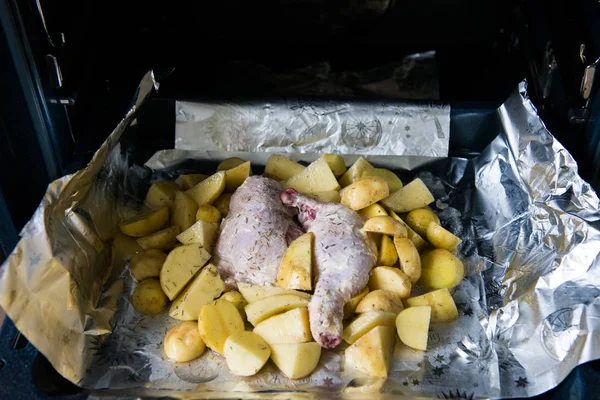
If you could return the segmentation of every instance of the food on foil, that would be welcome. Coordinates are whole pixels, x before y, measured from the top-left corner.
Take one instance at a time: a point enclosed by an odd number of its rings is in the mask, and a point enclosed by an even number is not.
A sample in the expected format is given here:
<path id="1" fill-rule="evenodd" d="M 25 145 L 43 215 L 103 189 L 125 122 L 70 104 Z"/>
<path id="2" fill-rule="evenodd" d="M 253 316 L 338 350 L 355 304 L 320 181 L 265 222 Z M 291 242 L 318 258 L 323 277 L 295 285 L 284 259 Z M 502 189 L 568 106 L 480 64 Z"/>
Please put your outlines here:
<path id="1" fill-rule="evenodd" d="M 135 238 L 141 249 L 130 260 L 130 274 L 139 281 L 132 295 L 132 304 L 138 312 L 150 315 L 161 313 L 172 300 L 168 316 L 183 322 L 170 329 L 164 338 L 163 349 L 167 359 L 184 363 L 201 356 L 207 347 L 223 356 L 231 374 L 248 377 L 259 372 L 270 358 L 287 378 L 301 379 L 317 368 L 322 348 L 335 348 L 344 340 L 349 345 L 344 352 L 346 365 L 374 377 L 388 377 L 397 336 L 407 346 L 416 350 L 426 350 L 430 323 L 454 322 L 458 317 L 457 307 L 449 291 L 464 278 L 464 266 L 455 253 L 460 239 L 441 226 L 439 217 L 427 206 L 435 200 L 422 181 L 417 179 L 405 185 L 392 171 L 374 166 L 361 157 L 348 170 L 341 156 L 327 154 L 305 167 L 278 154 L 268 158 L 264 176 L 253 176 L 250 162 L 237 157 L 221 161 L 214 175 L 188 174 L 179 176 L 175 182 L 163 181 L 153 184 L 147 193 L 145 205 L 150 210 L 120 223 L 121 232 Z M 414 285 L 435 290 L 415 297 L 410 297 Z"/>

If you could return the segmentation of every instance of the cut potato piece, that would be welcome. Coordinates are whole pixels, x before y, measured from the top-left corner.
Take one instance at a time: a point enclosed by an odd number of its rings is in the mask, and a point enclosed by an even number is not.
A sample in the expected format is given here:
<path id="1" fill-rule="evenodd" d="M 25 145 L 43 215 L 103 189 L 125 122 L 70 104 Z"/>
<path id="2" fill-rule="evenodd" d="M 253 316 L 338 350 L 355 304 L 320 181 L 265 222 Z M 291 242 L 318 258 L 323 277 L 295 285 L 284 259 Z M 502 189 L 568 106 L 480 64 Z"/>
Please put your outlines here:
<path id="1" fill-rule="evenodd" d="M 150 278 L 158 278 L 162 267 L 167 256 L 164 252 L 154 249 L 146 250 L 134 255 L 130 261 L 130 270 L 135 279 L 141 281 Z"/>
<path id="2" fill-rule="evenodd" d="M 204 180 L 185 192 L 187 194 L 195 201 L 198 206 L 205 204 L 211 204 L 222 194 L 225 189 L 226 184 L 225 171 L 221 171 L 216 173 Z"/>
<path id="3" fill-rule="evenodd" d="M 219 354 L 223 354 L 225 340 L 231 335 L 244 331 L 244 322 L 237 309 L 234 305 L 227 301 L 220 299 L 205 305 L 201 308 L 198 320 L 198 327 L 200 335 L 208 347 Z"/>
<path id="4" fill-rule="evenodd" d="M 248 283 L 238 282 L 238 288 L 241 293 L 248 303 L 252 303 L 263 299 L 269 297 L 281 295 L 293 295 L 309 300 L 311 299 L 311 295 L 307 293 L 302 292 L 289 289 L 285 289 L 277 287 L 267 286 L 261 286 L 249 284 Z"/>
<path id="5" fill-rule="evenodd" d="M 390 193 L 394 192 L 402 188 L 403 184 L 399 177 L 394 173 L 388 169 L 378 168 L 366 169 L 361 176 L 361 179 L 368 177 L 379 177 L 383 179 L 387 182 L 389 189 Z"/>
<path id="6" fill-rule="evenodd" d="M 381 235 L 377 265 L 386 266 L 393 266 L 398 260 L 398 256 L 396 248 L 394 245 L 394 243 L 390 237 L 386 235 Z"/>
<path id="7" fill-rule="evenodd" d="M 270 345 L 271 351 L 271 358 L 274 363 L 284 375 L 291 379 L 299 379 L 308 375 L 317 367 L 321 353 L 321 347 L 318 343 L 312 342 L 307 343 L 281 344 L 274 344 Z"/>
<path id="8" fill-rule="evenodd" d="M 343 175 L 346 171 L 346 167 L 344 159 L 341 155 L 333 154 L 324 154 L 323 157 L 325 161 L 326 161 L 335 177 L 338 178 Z"/>
<path id="9" fill-rule="evenodd" d="M 198 220 L 188 229 L 177 236 L 177 240 L 184 244 L 199 244 L 210 251 L 215 243 L 219 233 L 220 224 L 207 222 L 202 220 Z"/>
<path id="10" fill-rule="evenodd" d="M 155 249 L 163 251 L 169 251 L 173 249 L 177 241 L 176 236 L 180 233 L 180 229 L 176 226 L 172 226 L 149 235 L 137 239 L 138 244 L 144 249 Z"/>
<path id="11" fill-rule="evenodd" d="M 345 187 L 350 185 L 361 179 L 363 172 L 374 167 L 365 159 L 363 157 L 359 157 L 356 161 L 342 176 L 339 181 L 341 187 Z"/>
<path id="12" fill-rule="evenodd" d="M 198 207 L 192 198 L 184 192 L 178 191 L 175 195 L 175 200 L 173 210 L 171 217 L 171 224 L 178 227 L 181 233 L 186 230 L 196 222 L 196 215 Z"/>
<path id="13" fill-rule="evenodd" d="M 463 263 L 451 253 L 444 249 L 434 249 L 423 254 L 421 258 L 422 273 L 419 284 L 431 289 L 441 289 L 446 288 L 450 289 L 458 285 L 464 277 L 465 272 Z"/>
<path id="14" fill-rule="evenodd" d="M 365 286 L 358 294 L 350 299 L 344 306 L 344 319 L 349 319 L 355 315 L 355 310 L 357 306 L 360 302 L 369 292 L 369 287 Z"/>
<path id="15" fill-rule="evenodd" d="M 450 232 L 435 222 L 431 222 L 427 228 L 427 237 L 433 246 L 451 251 L 457 248 L 457 246 L 461 243 L 461 239 L 454 235 Z"/>
<path id="16" fill-rule="evenodd" d="M 314 235 L 311 231 L 295 239 L 289 246 L 284 255 L 278 271 L 277 280 L 277 286 L 289 289 L 312 290 L 312 264 Z"/>
<path id="17" fill-rule="evenodd" d="M 287 180 L 285 184 L 285 188 L 292 188 L 303 194 L 309 195 L 320 192 L 338 190 L 340 187 L 336 179 L 331 170 L 323 158 L 321 157 L 312 163 L 301 172 Z"/>
<path id="18" fill-rule="evenodd" d="M 402 188 L 390 194 L 390 196 L 382 200 L 381 204 L 385 207 L 393 211 L 402 213 L 411 211 L 415 209 L 424 207 L 431 203 L 435 200 L 429 190 L 422 181 L 421 179 L 417 178 Z"/>
<path id="19" fill-rule="evenodd" d="M 145 205 L 149 208 L 155 210 L 163 207 L 167 207 L 171 208 L 173 205 L 175 196 L 175 192 L 179 190 L 178 186 L 175 182 L 169 181 L 161 181 L 155 183 L 151 185 L 147 193 L 145 201 Z"/>
<path id="20" fill-rule="evenodd" d="M 231 193 L 223 193 L 217 198 L 213 204 L 219 211 L 223 217 L 227 216 L 229 209 L 230 202 L 232 195 Z"/>
<path id="21" fill-rule="evenodd" d="M 360 210 L 369 206 L 389 196 L 389 189 L 385 180 L 378 177 L 368 177 L 351 184 L 340 191 L 341 203 L 353 210 Z"/>
<path id="22" fill-rule="evenodd" d="M 407 231 L 405 227 L 400 223 L 391 217 L 387 216 L 379 216 L 370 218 L 366 221 L 362 229 L 365 231 L 370 232 L 380 233 L 392 236 L 405 237 L 407 236 Z"/>
<path id="23" fill-rule="evenodd" d="M 259 323 L 273 316 L 290 310 L 296 308 L 307 307 L 308 303 L 308 299 L 295 295 L 279 295 L 266 298 L 253 302 L 246 306 L 245 309 L 248 321 L 255 326 Z"/>
<path id="24" fill-rule="evenodd" d="M 242 318 L 246 319 L 245 307 L 248 303 L 239 291 L 230 291 L 223 294 L 220 298 L 231 302 L 238 310 Z"/>
<path id="25" fill-rule="evenodd" d="M 387 377 L 390 371 L 395 344 L 395 333 L 393 327 L 385 326 L 377 326 L 359 339 L 351 346 L 345 350 L 345 358 L 347 365 L 357 370 L 372 376 L 383 378 Z"/>
<path id="26" fill-rule="evenodd" d="M 421 259 L 418 250 L 410 239 L 396 236 L 393 241 L 397 252 L 400 268 L 407 276 L 412 284 L 416 283 L 421 276 Z"/>
<path id="27" fill-rule="evenodd" d="M 151 211 L 147 211 L 122 221 L 119 225 L 121 231 L 128 236 L 137 237 L 142 237 L 153 233 L 163 228 L 167 223 L 169 219 L 169 208 L 165 207 Z"/>
<path id="28" fill-rule="evenodd" d="M 239 376 L 252 376 L 259 372 L 269 359 L 271 352 L 269 345 L 259 336 L 252 332 L 242 331 L 233 334 L 226 338 L 224 349 L 224 355 L 230 372 Z"/>
<path id="29" fill-rule="evenodd" d="M 169 253 L 161 270 L 160 275 L 160 283 L 165 294 L 172 300 L 184 289 L 186 284 L 193 278 L 197 271 L 205 265 L 211 256 L 204 248 L 196 244 L 191 244 L 178 247 L 174 249 Z"/>
<path id="30" fill-rule="evenodd" d="M 161 288 L 160 282 L 156 279 L 146 279 L 138 284 L 133 291 L 131 298 L 131 303 L 136 310 L 137 311 L 143 314 L 152 315 L 158 314 L 164 310 L 168 304 L 168 300 Z"/>
<path id="31" fill-rule="evenodd" d="M 289 179 L 303 171 L 306 167 L 281 155 L 274 154 L 269 157 L 266 164 L 264 174 L 266 176 L 279 181 L 284 181 Z"/>
<path id="32" fill-rule="evenodd" d="M 420 252 L 426 249 L 430 245 L 407 224 L 393 211 L 390 211 L 390 216 L 403 225 L 407 230 L 407 237 L 410 239 L 417 249 Z"/>
<path id="33" fill-rule="evenodd" d="M 409 212 L 406 216 L 405 221 L 415 232 L 424 237 L 428 236 L 427 235 L 427 228 L 430 222 L 435 222 L 436 224 L 440 224 L 439 218 L 431 209 L 427 208 L 421 208 Z"/>
<path id="34" fill-rule="evenodd" d="M 195 186 L 199 183 L 208 178 L 208 175 L 202 174 L 180 174 L 175 182 L 181 190 L 188 190 Z"/>
<path id="35" fill-rule="evenodd" d="M 404 309 L 404 307 L 401 298 L 396 293 L 384 290 L 375 290 L 370 292 L 360 301 L 355 310 L 356 313 L 363 313 L 371 311 L 382 311 L 397 314 Z"/>
<path id="36" fill-rule="evenodd" d="M 382 206 L 378 204 L 373 204 L 359 211 L 359 215 L 364 219 L 366 220 L 373 217 L 382 216 L 387 216 L 388 214 Z"/>
<path id="37" fill-rule="evenodd" d="M 347 343 L 351 344 L 355 343 L 358 339 L 377 326 L 382 326 L 395 327 L 396 314 L 395 313 L 380 311 L 369 311 L 358 315 L 349 325 L 347 325 L 343 332 L 343 338 Z"/>
<path id="38" fill-rule="evenodd" d="M 259 335 L 269 344 L 292 343 L 300 343 L 312 341 L 312 337 L 310 329 L 309 316 L 307 308 L 296 308 L 279 315 L 274 316 L 267 319 L 260 323 L 254 328 L 253 332 Z"/>
<path id="39" fill-rule="evenodd" d="M 251 162 L 247 161 L 233 168 L 229 169 L 225 171 L 226 185 L 225 192 L 234 192 L 251 174 Z"/>
<path id="40" fill-rule="evenodd" d="M 170 317 L 180 320 L 197 320 L 201 309 L 204 305 L 209 303 L 221 295 L 225 288 L 223 281 L 221 279 L 216 267 L 212 264 L 207 264 L 194 279 L 179 295 L 172 303 L 169 313 Z"/>
<path id="41" fill-rule="evenodd" d="M 428 336 L 431 314 L 431 307 L 427 306 L 417 306 L 408 308 L 399 313 L 396 319 L 396 327 L 399 338 L 406 345 L 415 349 L 425 351 L 427 348 Z"/>
<path id="42" fill-rule="evenodd" d="M 167 357 L 172 360 L 178 362 L 188 362 L 199 357 L 204 353 L 206 346 L 199 333 L 196 321 L 185 321 L 169 329 L 163 341 L 163 349 Z"/>
<path id="43" fill-rule="evenodd" d="M 381 266 L 373 269 L 369 280 L 369 286 L 370 290 L 389 290 L 399 295 L 402 299 L 409 298 L 412 287 L 410 280 L 402 271 L 397 268 L 391 267 Z"/>
<path id="44" fill-rule="evenodd" d="M 216 172 L 229 170 L 237 167 L 240 165 L 245 163 L 246 161 L 238 157 L 232 157 L 224 160 L 219 163 L 216 170 Z"/>
<path id="45" fill-rule="evenodd" d="M 423 295 L 410 298 L 405 300 L 407 307 L 424 306 L 431 306 L 431 323 L 439 323 L 452 322 L 457 320 L 459 316 L 455 303 L 448 289 L 444 288 L 427 293 Z"/>
<path id="46" fill-rule="evenodd" d="M 326 203 L 340 203 L 341 199 L 339 192 L 335 190 L 331 190 L 333 191 L 318 192 L 311 195 L 310 196 L 321 202 Z"/>
<path id="47" fill-rule="evenodd" d="M 196 221 L 201 220 L 212 223 L 220 223 L 222 218 L 221 212 L 214 205 L 204 204 L 206 205 L 199 206 L 196 215 Z"/>

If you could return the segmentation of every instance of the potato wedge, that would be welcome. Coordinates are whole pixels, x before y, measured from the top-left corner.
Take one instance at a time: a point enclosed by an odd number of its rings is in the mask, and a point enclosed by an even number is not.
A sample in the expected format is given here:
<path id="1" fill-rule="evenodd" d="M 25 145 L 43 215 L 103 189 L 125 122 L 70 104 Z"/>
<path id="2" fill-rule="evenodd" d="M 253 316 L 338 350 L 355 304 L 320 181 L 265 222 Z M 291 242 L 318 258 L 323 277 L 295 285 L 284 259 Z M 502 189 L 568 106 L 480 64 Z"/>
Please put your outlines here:
<path id="1" fill-rule="evenodd" d="M 130 271 L 134 278 L 140 281 L 150 278 L 158 278 L 160 275 L 160 271 L 167 256 L 164 252 L 154 249 L 145 250 L 133 256 L 130 261 Z"/>
<path id="2" fill-rule="evenodd" d="M 371 311 L 382 311 L 397 314 L 404 309 L 404 307 L 401 298 L 396 293 L 384 290 L 375 290 L 368 293 L 360 302 L 354 311 L 359 314 Z"/>
<path id="3" fill-rule="evenodd" d="M 422 286 L 432 289 L 441 289 L 446 288 L 450 289 L 458 285 L 464 277 L 465 272 L 463 263 L 451 253 L 444 249 L 434 249 L 423 254 L 421 258 L 422 273 L 419 282 Z"/>
<path id="4" fill-rule="evenodd" d="M 380 216 L 387 216 L 388 214 L 382 206 L 376 203 L 359 210 L 359 214 L 362 218 L 366 220 L 373 217 Z"/>
<path id="5" fill-rule="evenodd" d="M 133 291 L 131 298 L 131 303 L 136 310 L 140 313 L 148 315 L 153 315 L 158 314 L 164 310 L 168 304 L 168 300 L 167 298 L 161 289 L 161 285 L 157 279 L 146 279 L 138 284 Z"/>
<path id="6" fill-rule="evenodd" d="M 269 359 L 271 352 L 269 345 L 258 335 L 252 332 L 244 331 L 237 332 L 227 337 L 225 341 L 224 352 L 225 359 L 229 369 L 232 374 L 240 376 L 252 376 L 259 372 Z"/>
<path id="7" fill-rule="evenodd" d="M 386 266 L 393 266 L 398 260 L 398 256 L 396 248 L 394 245 L 394 243 L 390 237 L 386 235 L 381 235 L 377 265 Z"/>
<path id="8" fill-rule="evenodd" d="M 448 289 L 444 288 L 427 293 L 423 295 L 410 298 L 405 300 L 406 306 L 408 307 L 423 306 L 431 306 L 431 323 L 439 323 L 452 322 L 457 320 L 459 316 L 455 303 Z"/>
<path id="9" fill-rule="evenodd" d="M 369 287 L 365 286 L 360 292 L 349 300 L 344 306 L 344 319 L 348 319 L 352 317 L 356 314 L 355 310 L 357 306 L 360 302 L 369 292 Z"/>
<path id="10" fill-rule="evenodd" d="M 167 223 L 169 219 L 169 208 L 163 207 L 156 210 L 147 211 L 122 221 L 119 225 L 120 231 L 129 236 L 136 237 L 143 237 L 162 229 Z"/>
<path id="11" fill-rule="evenodd" d="M 340 191 L 341 203 L 353 210 L 357 211 L 365 208 L 389 196 L 389 189 L 385 180 L 378 177 L 367 177 L 349 185 Z"/>
<path id="12" fill-rule="evenodd" d="M 340 203 L 341 199 L 339 192 L 335 190 L 331 190 L 333 191 L 318 192 L 311 195 L 310 196 L 321 202 L 326 203 Z"/>
<path id="13" fill-rule="evenodd" d="M 427 237 L 431 244 L 437 248 L 445 249 L 449 251 L 455 250 L 461 242 L 459 238 L 435 222 L 431 222 L 427 228 Z"/>
<path id="14" fill-rule="evenodd" d="M 379 311 L 369 311 L 359 315 L 347 325 L 343 331 L 343 338 L 347 343 L 351 344 L 355 343 L 358 339 L 377 326 L 382 326 L 395 327 L 396 314 L 395 313 Z"/>
<path id="15" fill-rule="evenodd" d="M 206 345 L 214 351 L 220 354 L 224 355 L 224 348 L 226 339 L 233 334 L 244 331 L 244 322 L 237 309 L 233 304 L 225 300 L 220 299 L 205 305 L 201 308 L 198 320 L 198 329 L 200 334 Z"/>
<path id="16" fill-rule="evenodd" d="M 181 233 L 183 232 L 193 225 L 196 220 L 196 215 L 198 207 L 195 202 L 190 196 L 183 192 L 177 191 L 175 194 L 175 198 L 172 215 L 171 216 L 171 224 L 178 227 Z"/>
<path id="17" fill-rule="evenodd" d="M 147 193 L 145 201 L 145 205 L 149 208 L 155 210 L 163 207 L 167 207 L 171 208 L 173 205 L 175 196 L 175 192 L 179 190 L 178 186 L 175 182 L 169 181 L 161 181 L 155 183 L 151 185 Z"/>
<path id="18" fill-rule="evenodd" d="M 194 276 L 207 262 L 211 256 L 204 248 L 196 244 L 191 244 L 178 247 L 172 250 L 168 255 L 160 272 L 160 283 L 164 292 L 170 300 L 175 299 L 180 292 L 185 288 L 185 286 Z"/>
<path id="19" fill-rule="evenodd" d="M 407 231 L 405 227 L 400 223 L 391 217 L 387 216 L 378 216 L 370 218 L 366 221 L 362 229 L 365 231 L 370 232 L 380 233 L 396 237 L 407 237 Z"/>
<path id="20" fill-rule="evenodd" d="M 204 353 L 206 346 L 199 333 L 196 321 L 184 321 L 174 326 L 168 330 L 163 341 L 163 350 L 166 356 L 173 361 L 180 362 L 188 362 L 199 357 Z"/>
<path id="21" fill-rule="evenodd" d="M 225 290 L 225 286 L 216 268 L 213 264 L 207 264 L 193 280 L 175 299 L 171 305 L 169 312 L 169 316 L 175 319 L 182 320 L 197 320 L 201 309 L 205 304 L 209 304 L 220 295 Z"/>
<path id="22" fill-rule="evenodd" d="M 222 215 L 218 208 L 212 205 L 206 204 L 205 205 L 199 206 L 196 215 L 196 221 L 201 220 L 212 223 L 220 223 L 222 219 Z"/>
<path id="23" fill-rule="evenodd" d="M 211 204 L 224 192 L 226 184 L 225 171 L 221 171 L 214 174 L 187 191 L 185 193 L 192 197 L 198 206 L 205 204 Z"/>
<path id="24" fill-rule="evenodd" d="M 169 251 L 173 249 L 177 241 L 176 236 L 180 233 L 180 229 L 176 226 L 171 226 L 173 227 L 166 228 L 149 235 L 137 239 L 138 244 L 144 249 L 155 249 L 163 251 Z"/>
<path id="25" fill-rule="evenodd" d="M 237 167 L 240 165 L 244 164 L 246 161 L 238 157 L 232 157 L 224 160 L 219 163 L 216 170 L 216 172 L 229 170 Z"/>
<path id="26" fill-rule="evenodd" d="M 392 210 L 389 215 L 404 226 L 407 230 L 407 236 L 413 243 L 419 252 L 426 250 L 429 245 L 428 243 L 407 224 Z"/>
<path id="27" fill-rule="evenodd" d="M 395 333 L 393 327 L 385 326 L 377 326 L 360 338 L 351 346 L 345 350 L 345 358 L 347 365 L 352 368 L 372 376 L 383 378 L 387 377 L 391 368 L 393 355 L 395 344 Z"/>
<path id="28" fill-rule="evenodd" d="M 188 190 L 195 186 L 199 183 L 208 178 L 208 175 L 202 174 L 181 174 L 174 182 L 179 186 L 180 190 Z"/>
<path id="29" fill-rule="evenodd" d="M 283 181 L 287 180 L 303 171 L 306 167 L 281 155 L 274 154 L 269 157 L 266 164 L 264 174 L 266 176 L 279 181 Z"/>
<path id="30" fill-rule="evenodd" d="M 177 236 L 177 240 L 184 244 L 199 244 L 207 250 L 212 251 L 212 248 L 215 243 L 219 233 L 220 224 L 207 222 L 202 220 L 198 220 L 188 229 Z"/>
<path id="31" fill-rule="evenodd" d="M 259 323 L 273 316 L 290 310 L 296 308 L 307 307 L 308 303 L 308 299 L 294 295 L 279 295 L 277 296 L 268 297 L 254 302 L 250 302 L 245 308 L 248 321 L 255 326 Z"/>
<path id="32" fill-rule="evenodd" d="M 361 176 L 361 179 L 368 177 L 379 177 L 383 179 L 387 182 L 389 189 L 390 193 L 394 192 L 402 188 L 403 184 L 399 177 L 394 173 L 388 169 L 380 168 L 374 168 L 365 170 Z"/>
<path id="33" fill-rule="evenodd" d="M 225 171 L 226 184 L 225 191 L 228 192 L 234 192 L 251 174 L 251 162 L 247 161 L 233 168 L 229 169 Z"/>
<path id="34" fill-rule="evenodd" d="M 421 259 L 418 250 L 410 239 L 396 236 L 393 240 L 398 256 L 400 270 L 406 274 L 412 284 L 416 283 L 421 276 Z"/>
<path id="35" fill-rule="evenodd" d="M 285 289 L 277 287 L 267 286 L 261 286 L 249 284 L 248 283 L 238 282 L 238 289 L 241 293 L 248 303 L 253 303 L 268 297 L 276 296 L 281 295 L 293 295 L 309 300 L 311 299 L 311 295 L 307 293 L 289 289 Z"/>
<path id="36" fill-rule="evenodd" d="M 226 217 L 228 213 L 229 209 L 230 202 L 232 195 L 231 193 L 223 193 L 215 200 L 213 204 L 219 211 L 223 217 Z"/>
<path id="37" fill-rule="evenodd" d="M 312 264 L 314 236 L 313 232 L 308 232 L 295 239 L 289 246 L 284 254 L 279 268 L 276 282 L 278 287 L 289 289 L 308 290 L 312 290 Z"/>
<path id="38" fill-rule="evenodd" d="M 369 281 L 369 286 L 370 290 L 389 290 L 399 295 L 402 299 L 409 298 L 412 287 L 410 280 L 399 268 L 380 266 L 373 269 Z"/>
<path id="39" fill-rule="evenodd" d="M 271 351 L 271 359 L 274 363 L 284 375 L 291 379 L 300 379 L 308 375 L 317 367 L 321 353 L 321 347 L 318 343 L 312 342 L 306 343 L 280 344 L 274 344 L 270 345 Z"/>
<path id="40" fill-rule="evenodd" d="M 239 291 L 230 291 L 223 294 L 220 298 L 230 302 L 237 308 L 241 315 L 243 319 L 246 319 L 245 307 L 248 303 Z"/>
<path id="41" fill-rule="evenodd" d="M 338 178 L 343 175 L 346 171 L 346 167 L 345 162 L 342 156 L 337 154 L 324 154 L 323 157 L 325 161 L 326 161 L 335 177 Z"/>
<path id="42" fill-rule="evenodd" d="M 406 216 L 405 222 L 417 233 L 423 237 L 427 237 L 427 228 L 430 222 L 435 222 L 436 224 L 440 224 L 439 218 L 431 209 L 427 208 L 421 208 L 410 211 Z"/>
<path id="43" fill-rule="evenodd" d="M 312 163 L 301 172 L 287 180 L 284 184 L 285 188 L 292 188 L 301 193 L 308 195 L 320 192 L 338 190 L 340 187 L 335 177 L 331 171 L 325 160 L 321 157 Z"/>
<path id="44" fill-rule="evenodd" d="M 269 318 L 257 324 L 253 331 L 264 339 L 269 344 L 292 343 L 298 343 L 309 342 L 313 339 L 310 331 L 309 316 L 307 308 L 302 307 L 293 309 L 284 313 Z"/>
<path id="45" fill-rule="evenodd" d="M 415 349 L 425 351 L 427 348 L 428 336 L 431 314 L 431 307 L 427 306 L 417 306 L 408 308 L 399 313 L 396 319 L 396 329 L 401 342 L 410 347 Z"/>
<path id="46" fill-rule="evenodd" d="M 431 203 L 435 200 L 430 192 L 421 179 L 417 178 L 402 188 L 392 193 L 386 198 L 381 201 L 381 204 L 388 209 L 399 213 L 408 212 L 418 208 L 424 207 Z"/>
<path id="47" fill-rule="evenodd" d="M 360 156 L 355 162 L 342 176 L 339 180 L 341 187 L 345 187 L 350 185 L 361 179 L 363 173 L 367 170 L 373 168 L 373 167 L 367 160 Z"/>

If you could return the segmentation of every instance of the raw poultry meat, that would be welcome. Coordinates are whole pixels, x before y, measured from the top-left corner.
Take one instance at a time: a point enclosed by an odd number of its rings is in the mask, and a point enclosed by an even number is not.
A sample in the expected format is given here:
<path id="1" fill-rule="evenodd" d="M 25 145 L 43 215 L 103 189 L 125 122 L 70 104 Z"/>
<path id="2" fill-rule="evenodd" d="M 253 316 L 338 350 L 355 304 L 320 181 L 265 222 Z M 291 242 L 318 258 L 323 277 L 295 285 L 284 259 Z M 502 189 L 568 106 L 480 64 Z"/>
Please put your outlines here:
<path id="1" fill-rule="evenodd" d="M 332 203 L 322 203 L 301 194 L 292 189 L 288 189 L 281 194 L 281 203 L 293 207 L 298 207 L 300 211 L 298 218 L 304 229 L 314 233 L 315 237 L 314 251 L 316 264 L 315 273 L 316 284 L 314 294 L 309 305 L 310 325 L 313 336 L 320 345 L 326 348 L 336 347 L 342 340 L 342 324 L 344 304 L 368 284 L 370 270 L 376 264 L 377 250 L 375 243 L 361 229 L 364 222 L 357 213 L 340 204 Z"/>
<path id="2" fill-rule="evenodd" d="M 279 266 L 284 253 L 291 242 L 303 233 L 293 218 L 293 210 L 284 206 L 279 199 L 284 188 L 275 180 L 259 176 L 251 176 L 237 189 L 231 198 L 229 211 L 221 226 L 221 232 L 217 243 L 213 261 L 216 265 L 226 285 L 230 288 L 236 288 L 236 282 L 244 282 L 259 285 L 274 286 Z"/>

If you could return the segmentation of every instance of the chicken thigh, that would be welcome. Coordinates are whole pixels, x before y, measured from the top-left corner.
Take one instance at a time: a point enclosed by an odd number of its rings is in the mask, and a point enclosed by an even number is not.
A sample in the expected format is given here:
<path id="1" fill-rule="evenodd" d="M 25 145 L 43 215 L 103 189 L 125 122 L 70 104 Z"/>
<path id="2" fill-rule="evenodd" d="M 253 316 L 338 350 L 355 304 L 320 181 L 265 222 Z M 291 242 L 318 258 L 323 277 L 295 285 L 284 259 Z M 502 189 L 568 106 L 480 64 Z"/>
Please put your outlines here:
<path id="1" fill-rule="evenodd" d="M 284 206 L 280 200 L 280 195 L 283 190 L 281 184 L 274 180 L 258 176 L 251 176 L 237 189 L 231 198 L 229 211 L 221 226 L 221 232 L 216 246 L 213 261 L 228 288 L 236 288 L 236 282 L 244 282 L 259 285 L 275 286 L 278 269 L 284 253 L 291 242 L 303 233 L 299 226 L 295 222 L 293 216 L 293 210 Z"/>
<path id="2" fill-rule="evenodd" d="M 332 203 L 322 203 L 301 194 L 292 189 L 288 189 L 281 194 L 281 202 L 287 206 L 300 208 L 298 218 L 305 230 L 315 233 L 315 246 L 314 251 L 316 264 L 315 273 L 316 284 L 313 297 L 309 305 L 310 327 L 314 338 L 323 348 L 335 348 L 342 340 L 344 304 L 367 285 L 370 271 L 376 263 L 377 249 L 375 244 L 362 229 L 364 222 L 357 213 L 340 204 Z"/>

